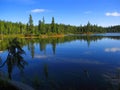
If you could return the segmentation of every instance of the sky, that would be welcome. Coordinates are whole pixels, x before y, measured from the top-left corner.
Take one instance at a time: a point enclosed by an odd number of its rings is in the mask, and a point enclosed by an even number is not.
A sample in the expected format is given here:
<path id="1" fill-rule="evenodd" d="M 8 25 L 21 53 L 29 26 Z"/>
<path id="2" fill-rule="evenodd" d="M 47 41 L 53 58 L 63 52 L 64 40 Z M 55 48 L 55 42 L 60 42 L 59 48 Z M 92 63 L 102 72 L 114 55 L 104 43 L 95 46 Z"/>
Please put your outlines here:
<path id="1" fill-rule="evenodd" d="M 88 21 L 92 24 L 96 24 L 100 26 L 107 26 L 120 25 L 120 0 L 0 0 L 0 20 L 10 21 L 15 22 L 21 22 L 26 24 L 28 22 L 29 18 L 29 14 L 31 14 L 35 25 L 39 24 L 38 23 L 38 20 L 41 20 L 43 17 L 44 16 L 46 24 L 47 23 L 51 23 L 52 16 L 53 17 L 55 18 L 55 22 L 61 24 L 59 23 L 66 24 L 74 25 L 76 26 L 85 25 L 89 22 Z"/>

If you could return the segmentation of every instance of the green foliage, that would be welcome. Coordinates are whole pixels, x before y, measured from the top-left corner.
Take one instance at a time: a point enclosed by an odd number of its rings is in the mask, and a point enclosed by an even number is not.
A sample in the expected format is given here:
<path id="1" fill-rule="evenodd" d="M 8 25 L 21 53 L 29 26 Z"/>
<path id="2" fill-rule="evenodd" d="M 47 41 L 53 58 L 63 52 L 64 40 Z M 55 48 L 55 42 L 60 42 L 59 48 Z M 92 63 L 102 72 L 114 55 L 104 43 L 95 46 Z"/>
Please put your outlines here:
<path id="1" fill-rule="evenodd" d="M 38 25 L 38 33 L 42 32 L 41 31 L 41 26 L 42 28 L 41 22 L 42 24 L 41 20 L 39 20 Z"/>
<path id="2" fill-rule="evenodd" d="M 106 28 L 107 32 L 114 32 L 112 33 L 117 32 L 119 33 L 120 31 L 120 25 L 115 25 L 117 26 L 113 26 Z"/>
<path id="3" fill-rule="evenodd" d="M 120 25 L 108 27 L 105 28 L 100 26 L 94 25 L 93 25 L 88 21 L 87 25 L 81 26 L 83 25 L 77 26 L 67 25 L 63 24 L 59 24 L 55 23 L 55 20 L 53 16 L 52 19 L 52 20 L 50 24 L 46 24 L 45 21 L 44 17 L 43 16 L 42 20 L 39 20 L 38 25 L 34 26 L 33 19 L 32 20 L 32 16 L 30 13 L 29 18 L 29 20 L 27 24 L 23 24 L 20 22 L 18 23 L 17 21 L 16 23 L 5 21 L 1 21 L 0 19 L 0 32 L 1 36 L 3 34 L 8 34 L 6 35 L 11 34 L 9 35 L 14 34 L 25 34 L 30 35 L 28 34 L 33 35 L 31 34 L 35 35 L 34 34 L 40 35 L 38 34 L 49 34 L 47 35 L 56 34 L 76 34 L 91 33 L 99 33 L 114 32 L 120 32 Z"/>
<path id="4" fill-rule="evenodd" d="M 55 32 L 56 34 L 56 27 L 54 19 L 54 17 L 52 17 L 51 27 L 51 31 L 54 33 Z"/>
<path id="5" fill-rule="evenodd" d="M 29 34 L 33 34 L 33 30 L 34 28 L 32 16 L 30 13 L 29 17 L 28 28 L 28 32 Z"/>
<path id="6" fill-rule="evenodd" d="M 45 34 L 46 33 L 45 28 L 45 23 L 44 16 L 42 20 L 43 21 L 39 20 L 38 29 L 39 33 L 41 34 Z"/>
<path id="7" fill-rule="evenodd" d="M 23 34 L 24 33 L 26 29 L 26 25 L 21 23 L 22 22 L 17 23 L 16 21 L 16 23 L 5 21 L 0 21 L 0 34 Z"/>

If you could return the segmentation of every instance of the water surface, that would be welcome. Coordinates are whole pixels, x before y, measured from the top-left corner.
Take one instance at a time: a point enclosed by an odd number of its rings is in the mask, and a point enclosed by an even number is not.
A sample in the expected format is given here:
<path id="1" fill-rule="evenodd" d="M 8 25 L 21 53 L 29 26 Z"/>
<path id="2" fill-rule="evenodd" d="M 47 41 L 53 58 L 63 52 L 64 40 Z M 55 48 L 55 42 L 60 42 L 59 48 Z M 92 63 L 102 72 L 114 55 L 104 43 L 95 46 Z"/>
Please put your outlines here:
<path id="1" fill-rule="evenodd" d="M 39 39 L 41 38 L 35 39 L 20 39 L 19 41 L 21 42 L 22 46 L 26 53 L 24 56 L 23 54 L 24 60 L 28 62 L 28 66 L 25 66 L 24 72 L 20 72 L 18 68 L 16 67 L 13 69 L 12 74 L 12 79 L 15 80 L 21 81 L 28 84 L 32 86 L 38 90 L 90 90 L 114 90 L 115 88 L 119 88 L 118 83 L 119 76 L 120 58 L 120 35 L 118 34 L 113 35 L 107 34 L 109 35 L 94 35 L 88 36 L 84 35 L 80 35 L 74 36 L 76 35 L 70 35 L 63 38 L 59 38 Z M 7 52 L 5 48 L 5 45 L 6 47 L 9 40 L 10 39 L 6 39 L 2 41 L 1 42 L 1 50 L 0 55 L 3 60 L 7 59 L 6 58 Z M 5 72 L 7 75 L 7 66 L 1 68 L 1 71 Z M 117 82 L 113 82 L 113 78 L 114 76 L 114 81 L 117 80 L 115 81 Z"/>

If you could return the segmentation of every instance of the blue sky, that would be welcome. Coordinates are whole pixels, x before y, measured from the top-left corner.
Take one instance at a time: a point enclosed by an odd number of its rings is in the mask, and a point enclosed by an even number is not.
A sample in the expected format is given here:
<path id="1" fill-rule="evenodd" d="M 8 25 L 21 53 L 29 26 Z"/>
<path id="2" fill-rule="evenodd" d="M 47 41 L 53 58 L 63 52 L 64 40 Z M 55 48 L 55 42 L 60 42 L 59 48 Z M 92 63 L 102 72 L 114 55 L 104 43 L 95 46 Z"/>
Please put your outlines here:
<path id="1" fill-rule="evenodd" d="M 0 0 L 0 20 L 10 21 L 14 22 L 18 22 L 21 21 L 22 23 L 26 23 L 28 22 L 29 14 L 32 14 L 35 26 L 36 25 L 38 24 L 38 20 L 41 20 L 43 16 L 44 16 L 46 24 L 47 23 L 51 23 L 51 18 L 54 17 L 56 23 L 61 23 L 73 25 L 79 26 L 80 25 L 85 25 L 89 21 L 93 24 L 95 24 L 103 26 L 120 25 L 120 0 Z"/>

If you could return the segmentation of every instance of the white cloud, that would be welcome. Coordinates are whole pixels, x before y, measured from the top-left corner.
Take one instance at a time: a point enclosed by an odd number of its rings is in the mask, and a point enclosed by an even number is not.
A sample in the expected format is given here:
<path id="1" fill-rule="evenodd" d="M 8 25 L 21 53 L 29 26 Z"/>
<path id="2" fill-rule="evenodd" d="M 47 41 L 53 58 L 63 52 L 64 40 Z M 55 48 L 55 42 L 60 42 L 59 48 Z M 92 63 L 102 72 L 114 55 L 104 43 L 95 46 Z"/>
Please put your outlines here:
<path id="1" fill-rule="evenodd" d="M 120 48 L 107 48 L 106 47 L 105 52 L 120 52 Z"/>
<path id="2" fill-rule="evenodd" d="M 47 11 L 44 9 L 34 9 L 30 11 L 33 13 L 41 13 Z"/>
<path id="3" fill-rule="evenodd" d="M 116 12 L 108 12 L 104 15 L 109 16 L 120 16 L 120 13 Z"/>

